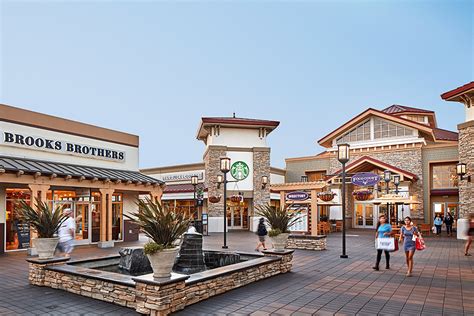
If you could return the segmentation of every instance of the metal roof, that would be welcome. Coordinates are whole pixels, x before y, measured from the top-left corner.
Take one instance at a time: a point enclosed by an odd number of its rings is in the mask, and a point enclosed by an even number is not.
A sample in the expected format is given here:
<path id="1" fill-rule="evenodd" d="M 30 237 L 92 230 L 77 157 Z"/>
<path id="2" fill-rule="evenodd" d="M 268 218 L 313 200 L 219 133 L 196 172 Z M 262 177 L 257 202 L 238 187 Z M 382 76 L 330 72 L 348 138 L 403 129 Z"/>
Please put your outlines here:
<path id="1" fill-rule="evenodd" d="M 163 184 L 164 182 L 136 171 L 121 170 L 70 164 L 56 162 L 35 160 L 33 159 L 19 158 L 0 156 L 0 169 L 3 169 L 7 172 L 17 172 L 21 171 L 27 174 L 29 173 L 34 174 L 39 172 L 42 175 L 54 175 L 59 176 L 83 177 L 86 179 L 90 179 L 105 180 L 126 182 L 130 181 L 136 183 Z"/>

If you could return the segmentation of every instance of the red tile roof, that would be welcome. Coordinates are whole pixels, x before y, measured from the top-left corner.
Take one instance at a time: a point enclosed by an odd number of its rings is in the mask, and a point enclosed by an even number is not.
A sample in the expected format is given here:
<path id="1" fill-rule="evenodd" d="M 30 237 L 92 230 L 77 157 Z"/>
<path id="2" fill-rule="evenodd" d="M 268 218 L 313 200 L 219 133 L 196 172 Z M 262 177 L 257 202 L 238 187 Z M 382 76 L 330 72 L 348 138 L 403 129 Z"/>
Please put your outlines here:
<path id="1" fill-rule="evenodd" d="M 471 81 L 471 82 L 459 87 L 449 91 L 442 94 L 441 97 L 443 100 L 447 100 L 454 96 L 461 94 L 470 90 L 474 89 L 474 81 Z"/>
<path id="2" fill-rule="evenodd" d="M 427 110 L 416 108 L 400 105 L 395 104 L 382 110 L 382 112 L 384 112 L 388 114 L 394 114 L 403 112 L 422 113 L 434 113 L 434 111 Z"/>
<path id="3" fill-rule="evenodd" d="M 453 132 L 451 131 L 438 128 L 433 128 L 433 130 L 435 137 L 437 140 L 441 140 L 458 141 L 458 134 L 457 132 Z"/>
<path id="4" fill-rule="evenodd" d="M 180 193 L 193 192 L 194 190 L 194 188 L 192 184 L 174 184 L 170 185 L 166 185 L 164 192 L 165 194 L 168 193 Z M 205 192 L 208 189 L 206 188 L 205 188 L 203 184 L 201 184 L 197 186 L 200 187 L 204 187 Z"/>

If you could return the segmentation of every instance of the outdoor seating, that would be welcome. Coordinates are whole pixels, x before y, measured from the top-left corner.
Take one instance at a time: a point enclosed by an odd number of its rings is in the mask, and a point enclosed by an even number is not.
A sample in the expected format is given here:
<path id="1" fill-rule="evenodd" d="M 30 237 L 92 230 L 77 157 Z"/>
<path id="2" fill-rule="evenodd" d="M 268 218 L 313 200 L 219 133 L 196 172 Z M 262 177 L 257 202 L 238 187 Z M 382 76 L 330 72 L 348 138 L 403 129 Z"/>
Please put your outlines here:
<path id="1" fill-rule="evenodd" d="M 341 232 L 342 230 L 342 225 L 343 227 L 342 223 L 343 225 L 342 221 L 336 221 L 336 232 Z"/>
<path id="2" fill-rule="evenodd" d="M 431 228 L 430 224 L 419 224 L 418 227 L 419 230 L 422 234 L 427 235 L 429 236 L 431 233 Z"/>

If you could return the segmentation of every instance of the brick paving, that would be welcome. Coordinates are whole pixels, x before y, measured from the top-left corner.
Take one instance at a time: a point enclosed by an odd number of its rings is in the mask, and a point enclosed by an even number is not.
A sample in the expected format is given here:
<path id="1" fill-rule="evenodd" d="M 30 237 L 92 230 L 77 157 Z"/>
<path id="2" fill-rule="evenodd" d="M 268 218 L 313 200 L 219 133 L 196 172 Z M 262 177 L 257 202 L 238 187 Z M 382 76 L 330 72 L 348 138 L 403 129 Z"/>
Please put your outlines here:
<path id="1" fill-rule="evenodd" d="M 340 233 L 331 234 L 328 239 L 329 250 L 321 252 L 295 251 L 294 264 L 292 272 L 255 283 L 190 306 L 175 315 L 335 315 L 474 315 L 474 257 L 465 257 L 462 253 L 462 242 L 451 238 L 426 238 L 428 249 L 415 254 L 414 277 L 405 278 L 404 254 L 400 252 L 392 254 L 391 269 L 376 272 L 371 269 L 375 260 L 372 232 L 360 230 L 352 230 L 347 237 L 349 259 L 340 259 L 341 239 Z M 30 286 L 27 280 L 27 265 L 24 253 L 0 255 L 0 315 L 135 315 L 133 310 L 53 289 Z M 246 232 L 231 232 L 228 237 L 229 248 L 250 251 L 255 247 L 256 235 Z M 116 249 L 101 249 L 81 246 L 75 250 L 73 257 L 85 257 L 89 255 L 106 254 L 119 251 Z M 220 249 L 223 234 L 213 234 L 204 238 L 205 249 Z"/>

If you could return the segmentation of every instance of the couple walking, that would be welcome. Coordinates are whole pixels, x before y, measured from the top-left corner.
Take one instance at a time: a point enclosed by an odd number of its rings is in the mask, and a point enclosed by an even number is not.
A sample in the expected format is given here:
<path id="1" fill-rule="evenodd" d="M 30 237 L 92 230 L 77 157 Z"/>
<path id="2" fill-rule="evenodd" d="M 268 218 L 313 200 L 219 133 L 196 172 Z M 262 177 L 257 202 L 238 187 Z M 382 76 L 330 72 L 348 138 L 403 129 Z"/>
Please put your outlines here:
<path id="1" fill-rule="evenodd" d="M 413 242 L 413 236 L 418 236 L 418 230 L 413 224 L 410 217 L 405 217 L 405 225 L 401 227 L 400 234 L 400 241 L 403 241 L 403 249 L 405 253 L 406 259 L 407 268 L 407 272 L 406 276 L 411 277 L 414 263 L 413 258 L 416 248 L 415 240 Z M 385 215 L 380 215 L 375 238 L 390 238 L 393 234 L 391 225 L 387 221 Z M 376 265 L 372 268 L 377 271 L 379 270 L 379 266 L 383 252 L 385 253 L 386 265 L 386 269 L 390 269 L 390 254 L 388 250 L 377 249 L 377 254 Z M 399 241 L 395 240 L 395 244 Z"/>

